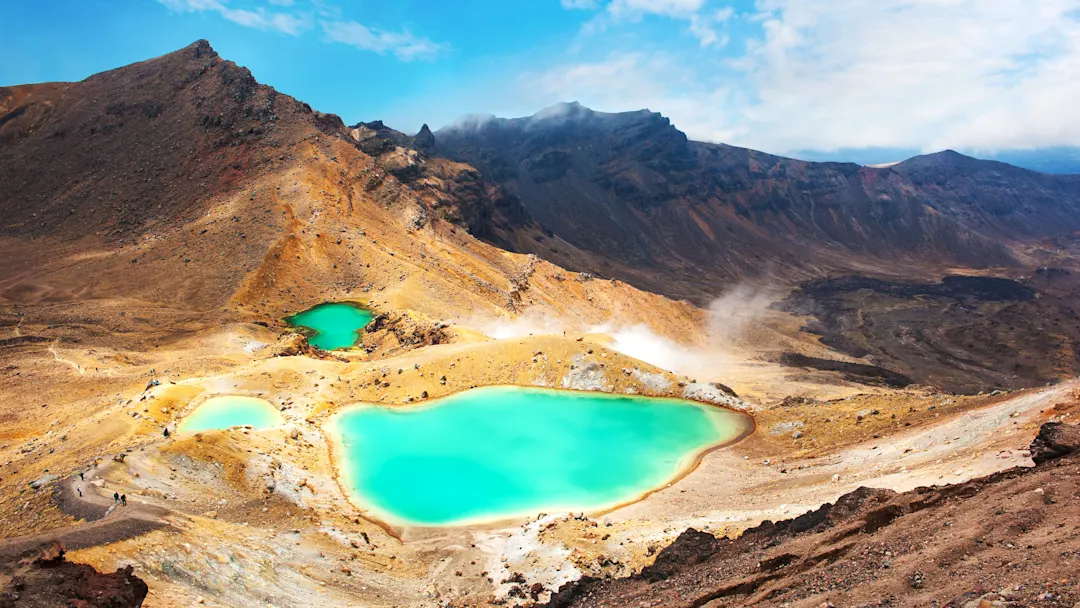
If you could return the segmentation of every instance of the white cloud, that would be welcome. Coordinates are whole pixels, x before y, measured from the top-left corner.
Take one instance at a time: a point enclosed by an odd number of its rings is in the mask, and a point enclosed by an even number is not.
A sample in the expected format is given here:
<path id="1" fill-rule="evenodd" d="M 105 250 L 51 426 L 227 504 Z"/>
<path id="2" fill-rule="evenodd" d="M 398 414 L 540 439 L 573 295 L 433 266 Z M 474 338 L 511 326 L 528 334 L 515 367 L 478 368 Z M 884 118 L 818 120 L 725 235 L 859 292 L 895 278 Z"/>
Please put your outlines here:
<path id="1" fill-rule="evenodd" d="M 244 9 L 231 8 L 221 1 L 217 0 L 158 0 L 159 3 L 176 12 L 215 12 L 227 20 L 245 27 L 270 31 L 275 31 L 295 36 L 310 28 L 311 20 L 302 16 L 286 13 L 272 12 L 260 7 L 253 11 Z M 283 6 L 288 6 L 292 4 L 292 0 L 270 0 L 270 4 L 277 4 Z"/>
<path id="2" fill-rule="evenodd" d="M 362 50 L 372 51 L 381 54 L 391 53 L 403 61 L 432 57 L 448 48 L 445 44 L 433 42 L 429 39 L 415 36 L 406 30 L 398 32 L 387 31 L 369 27 L 354 21 L 329 21 L 321 23 L 328 40 L 353 46 Z"/>
<path id="3" fill-rule="evenodd" d="M 729 20 L 734 15 L 734 11 L 730 6 L 710 13 L 698 13 L 691 16 L 690 21 L 690 32 L 699 39 L 701 48 L 719 48 L 727 45 L 730 39 L 728 35 L 717 31 L 717 26 Z"/>
<path id="4" fill-rule="evenodd" d="M 734 11 L 729 5 L 714 11 L 708 8 L 707 0 L 609 0 L 605 12 L 586 23 L 582 29 L 582 34 L 586 36 L 605 31 L 610 23 L 622 21 L 638 22 L 646 15 L 653 15 L 688 21 L 688 31 L 698 39 L 702 48 L 725 46 L 729 39 L 728 35 L 717 28 L 732 17 Z M 569 9 L 592 9 L 601 6 L 600 0 L 561 0 L 563 7 Z"/>
<path id="5" fill-rule="evenodd" d="M 310 0 L 311 10 L 295 12 L 275 12 L 259 6 L 253 10 L 231 7 L 222 0 L 156 0 L 174 12 L 213 12 L 227 20 L 242 26 L 256 29 L 279 32 L 295 36 L 312 28 L 314 12 L 321 18 L 320 24 L 327 41 L 351 45 L 359 49 L 384 54 L 389 53 L 404 61 L 432 57 L 447 49 L 448 45 L 434 42 L 427 38 L 416 36 L 406 30 L 392 31 L 369 27 L 356 21 L 344 20 L 341 7 L 318 0 Z M 294 6 L 296 0 L 266 0 L 270 5 L 288 8 Z M 571 2 L 582 0 L 567 0 Z"/>
<path id="6" fill-rule="evenodd" d="M 599 0 L 561 0 L 561 4 L 565 9 L 574 10 L 589 10 L 597 8 L 599 5 Z"/>
<path id="7" fill-rule="evenodd" d="M 688 18 L 699 11 L 705 5 L 705 0 L 612 0 L 606 9 L 615 16 L 623 16 L 634 17 L 646 14 L 664 15 L 674 17 L 683 17 Z"/>
<path id="8" fill-rule="evenodd" d="M 761 1 L 764 37 L 749 49 L 744 66 L 757 99 L 744 110 L 760 145 L 774 148 L 887 146 L 894 147 L 1010 147 L 1080 142 L 1080 118 L 1069 110 L 1080 89 L 1080 26 L 1068 13 L 1080 9 L 1078 0 L 1041 0 L 1036 5 L 1020 0 L 884 0 L 845 2 L 843 7 L 807 0 L 767 0 Z"/>
<path id="9" fill-rule="evenodd" d="M 609 54 L 605 60 L 556 66 L 532 77 L 544 86 L 535 93 L 544 99 L 554 93 L 612 110 L 647 107 L 664 113 L 693 138 L 724 141 L 777 152 L 875 146 L 932 150 L 950 147 L 990 150 L 1080 144 L 1080 113 L 1073 111 L 1074 100 L 1080 97 L 1080 0 L 835 0 L 757 0 L 756 12 L 739 25 L 755 24 L 755 30 L 724 46 L 728 34 L 718 28 L 733 18 L 732 11 L 692 0 L 612 0 L 607 12 L 631 11 L 685 18 L 701 44 L 697 55 L 669 46 L 665 53 L 654 57 L 640 52 Z M 637 28 L 629 12 L 620 27 Z"/>

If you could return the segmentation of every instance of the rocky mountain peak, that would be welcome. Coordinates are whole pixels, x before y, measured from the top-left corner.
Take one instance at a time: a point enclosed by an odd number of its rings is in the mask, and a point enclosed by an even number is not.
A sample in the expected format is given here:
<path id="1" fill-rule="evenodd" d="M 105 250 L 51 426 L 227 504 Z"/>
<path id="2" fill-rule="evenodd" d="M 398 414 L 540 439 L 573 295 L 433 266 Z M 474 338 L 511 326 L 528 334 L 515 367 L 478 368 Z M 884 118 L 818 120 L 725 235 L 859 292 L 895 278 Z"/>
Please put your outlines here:
<path id="1" fill-rule="evenodd" d="M 309 106 L 256 81 L 248 69 L 221 58 L 207 40 L 199 40 L 183 48 L 152 59 L 96 74 L 80 82 L 6 87 L 0 90 L 0 163 L 7 169 L 0 173 L 0 189 L 5 195 L 3 233 L 50 233 L 59 229 L 69 236 L 100 232 L 113 237 L 137 232 L 149 224 L 194 215 L 212 195 L 237 185 L 265 166 L 266 159 L 281 156 L 280 147 L 319 133 L 345 136 L 339 117 L 313 111 Z M 33 177 L 40 158 L 53 159 L 47 176 Z"/>
<path id="2" fill-rule="evenodd" d="M 413 145 L 420 153 L 427 154 L 433 152 L 436 146 L 436 139 L 426 122 L 421 128 L 417 135 L 413 137 Z"/>
<path id="3" fill-rule="evenodd" d="M 1005 189 L 1009 189 L 1008 181 L 1018 179 L 1025 180 L 1046 181 L 1039 173 L 997 161 L 977 159 L 951 150 L 945 150 L 938 152 L 916 156 L 897 164 L 893 168 L 918 184 L 931 184 L 944 185 L 958 180 L 975 182 L 984 187 L 994 184 Z M 1075 182 L 1070 176 L 1061 176 L 1057 181 L 1062 183 Z M 1002 211 L 1012 207 L 1013 203 L 1004 201 Z M 989 197 L 983 196 L 983 204 L 988 204 Z"/>
<path id="4" fill-rule="evenodd" d="M 190 50 L 193 50 L 196 58 L 205 57 L 219 57 L 218 53 L 213 49 L 209 41 L 205 39 L 199 39 L 187 47 L 176 52 L 182 52 Z"/>

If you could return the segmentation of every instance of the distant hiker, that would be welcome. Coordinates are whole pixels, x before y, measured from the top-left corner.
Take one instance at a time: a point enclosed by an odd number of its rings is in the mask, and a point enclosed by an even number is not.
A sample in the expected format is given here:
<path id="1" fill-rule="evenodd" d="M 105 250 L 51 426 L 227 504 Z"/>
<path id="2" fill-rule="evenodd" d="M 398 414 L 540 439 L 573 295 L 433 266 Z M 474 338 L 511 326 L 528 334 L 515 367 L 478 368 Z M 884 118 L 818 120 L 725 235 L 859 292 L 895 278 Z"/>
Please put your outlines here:
<path id="1" fill-rule="evenodd" d="M 169 437 L 170 433 L 168 429 L 169 428 L 165 428 L 163 432 L 164 437 L 167 438 Z"/>
<path id="2" fill-rule="evenodd" d="M 120 496 L 118 492 L 114 492 L 114 502 L 119 502 L 120 498 Z"/>
<path id="3" fill-rule="evenodd" d="M 83 496 L 81 489 L 82 488 L 77 488 L 78 496 L 81 497 Z"/>
<path id="4" fill-rule="evenodd" d="M 122 505 L 126 507 L 126 493 L 125 495 L 121 495 L 121 499 Z"/>

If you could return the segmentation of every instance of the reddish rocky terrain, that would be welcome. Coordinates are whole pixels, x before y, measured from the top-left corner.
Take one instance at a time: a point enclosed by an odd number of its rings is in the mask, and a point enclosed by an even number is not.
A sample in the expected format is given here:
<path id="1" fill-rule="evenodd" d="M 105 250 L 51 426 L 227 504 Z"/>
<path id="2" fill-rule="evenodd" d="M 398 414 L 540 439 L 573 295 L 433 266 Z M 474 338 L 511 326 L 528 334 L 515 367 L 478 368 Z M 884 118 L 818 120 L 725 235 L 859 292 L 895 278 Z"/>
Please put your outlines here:
<path id="1" fill-rule="evenodd" d="M 62 235 L 72 237 L 91 235 L 129 239 L 154 225 L 170 226 L 196 218 L 213 198 L 244 183 L 247 178 L 271 170 L 291 143 L 344 127 L 333 117 L 316 113 L 310 107 L 255 81 L 248 70 L 220 58 L 205 40 L 159 58 L 97 74 L 80 82 L 0 88 L 0 162 L 7 168 L 0 176 L 4 218 L 0 225 L 0 234 L 16 236 Z"/>
<path id="2" fill-rule="evenodd" d="M 959 392 L 1037 386 L 1080 371 L 1080 268 L 1068 232 L 1080 228 L 1080 183 L 1075 176 L 1050 176 L 948 153 L 919 157 L 886 169 L 797 161 L 737 148 L 690 141 L 661 115 L 645 111 L 606 115 L 572 104 L 538 118 L 500 120 L 407 136 L 377 121 L 349 126 L 263 84 L 201 41 L 181 51 L 90 77 L 82 82 L 18 86 L 0 89 L 0 160 L 9 170 L 0 174 L 2 246 L 20 253 L 5 274 L 22 283 L 7 290 L 11 301 L 69 298 L 38 285 L 53 254 L 68 250 L 82 259 L 55 272 L 52 290 L 72 272 L 95 280 L 71 290 L 114 293 L 218 311 L 234 286 L 247 282 L 266 323 L 285 310 L 273 300 L 303 305 L 289 289 L 265 293 L 282 272 L 280 258 L 298 249 L 298 267 L 312 268 L 307 257 L 325 252 L 321 234 L 341 228 L 305 231 L 302 203 L 278 204 L 291 196 L 280 185 L 297 167 L 331 161 L 317 194 L 364 222 L 355 199 L 367 198 L 402 218 L 406 231 L 442 223 L 507 250 L 532 253 L 563 266 L 623 280 L 639 287 L 703 304 L 741 280 L 761 281 L 785 288 L 805 283 L 780 309 L 813 318 L 805 327 L 838 353 L 835 360 L 814 361 L 782 356 L 773 359 L 792 368 L 838 370 L 850 356 L 871 367 L 844 377 L 857 381 L 883 374 Z M 953 295 L 896 288 L 906 283 L 934 283 L 955 269 L 945 263 L 1020 280 L 1033 296 L 1003 300 L 987 292 Z M 342 289 L 366 283 L 365 272 L 339 259 L 318 276 Z M 511 276 L 504 305 L 517 309 L 522 277 Z M 334 146 L 350 146 L 367 160 L 349 165 Z M 230 215 L 207 220 L 208 211 L 231 199 Z M 868 276 L 880 277 L 894 288 L 876 290 Z"/>
<path id="3" fill-rule="evenodd" d="M 0 560 L 0 608 L 139 608 L 149 592 L 146 583 L 134 575 L 130 566 L 110 574 L 104 574 L 85 564 L 77 564 L 66 560 L 64 546 L 52 543 L 18 557 Z"/>
<path id="4" fill-rule="evenodd" d="M 565 586 L 545 605 L 551 608 L 615 606 L 709 607 L 732 606 L 774 606 L 813 607 L 928 606 L 972 608 L 1046 606 L 1070 608 L 1080 601 L 1080 463 L 1080 427 L 1047 422 L 1031 445 L 1035 468 L 1017 468 L 952 486 L 919 488 L 905 493 L 861 488 L 794 520 L 764 523 L 731 540 L 690 529 L 658 554 L 655 563 L 628 579 L 585 579 Z"/>

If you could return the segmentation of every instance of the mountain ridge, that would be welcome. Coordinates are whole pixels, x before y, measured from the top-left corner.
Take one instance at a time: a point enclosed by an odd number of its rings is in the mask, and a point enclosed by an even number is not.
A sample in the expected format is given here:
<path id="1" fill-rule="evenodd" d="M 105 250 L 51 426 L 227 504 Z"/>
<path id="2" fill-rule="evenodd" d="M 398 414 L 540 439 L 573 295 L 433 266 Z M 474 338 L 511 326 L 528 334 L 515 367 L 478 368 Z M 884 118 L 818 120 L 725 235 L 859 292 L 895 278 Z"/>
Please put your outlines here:
<path id="1" fill-rule="evenodd" d="M 206 311 L 212 317 L 278 323 L 283 316 L 323 299 L 350 299 L 386 289 L 381 298 L 399 298 L 401 307 L 450 316 L 483 310 L 512 311 L 537 301 L 540 307 L 556 305 L 570 286 L 555 280 L 529 291 L 529 277 L 541 269 L 554 275 L 563 271 L 492 245 L 531 239 L 541 230 L 510 197 L 468 165 L 416 152 L 434 137 L 429 131 L 400 140 L 380 123 L 347 127 L 337 115 L 320 113 L 305 103 L 257 82 L 250 71 L 220 57 L 207 41 L 201 40 L 169 54 L 97 74 L 78 82 L 0 88 L 0 193 L 0 255 L 14 261 L 0 272 L 0 296 L 11 302 L 69 301 L 79 297 L 126 298 L 157 306 Z M 600 298 L 574 312 L 597 313 L 590 323 L 603 322 L 602 309 L 613 304 Z M 621 297 L 661 301 L 660 297 L 639 292 Z M 361 250 L 378 262 L 352 260 Z M 665 302 L 692 315 L 698 314 L 682 303 Z"/>
<path id="2" fill-rule="evenodd" d="M 523 119 L 496 119 L 436 131 L 436 153 L 477 167 L 483 175 L 522 200 L 529 213 L 559 237 L 596 257 L 577 261 L 592 270 L 674 297 L 685 297 L 701 303 L 723 291 L 724 284 L 749 278 L 790 277 L 866 269 L 899 259 L 926 267 L 947 262 L 975 267 L 1016 266 L 1021 262 L 1009 242 L 1056 235 L 1080 228 L 1080 179 L 1072 176 L 1050 176 L 949 151 L 917 157 L 886 168 L 871 168 L 849 163 L 810 163 L 734 146 L 691 141 L 659 113 L 644 111 L 610 114 L 596 113 L 577 104 L 564 104 Z M 530 244 L 527 251 L 566 265 L 574 263 L 541 244 Z"/>
<path id="3" fill-rule="evenodd" d="M 1068 265 L 1053 252 L 1067 251 L 1075 212 L 1074 179 L 1042 175 L 944 152 L 880 170 L 835 163 L 805 163 L 732 146 L 692 142 L 658 112 L 600 115 L 571 103 L 543 114 L 541 128 L 492 126 L 459 155 L 447 149 L 453 138 L 425 129 L 410 137 L 376 121 L 346 127 L 341 120 L 256 82 L 247 70 L 219 58 L 205 42 L 79 83 L 12 89 L 0 129 L 0 157 L 11 170 L 0 175 L 0 252 L 15 261 L 0 278 L 10 282 L 5 297 L 15 302 L 120 296 L 270 323 L 320 298 L 341 299 L 388 289 L 402 306 L 433 316 L 468 313 L 488 305 L 512 315 L 534 306 L 604 323 L 603 309 L 634 320 L 666 310 L 676 319 L 702 319 L 712 299 L 746 284 L 784 290 L 829 277 L 854 276 L 923 283 L 953 274 L 1020 274 L 1037 266 Z M 867 324 L 808 322 L 803 329 L 841 347 L 839 352 L 922 382 L 970 392 L 1044 382 L 1076 368 L 1071 282 L 1060 278 L 1038 285 L 1042 297 L 998 311 L 993 299 L 983 308 L 955 307 L 951 297 L 912 303 L 885 293 L 870 295 L 837 282 L 811 314 L 870 320 Z M 897 313 L 913 306 L 951 329 L 923 334 L 935 349 L 889 344 L 910 321 Z M 1025 352 L 1033 342 L 1021 328 L 1045 327 L 1050 320 L 1062 338 L 1014 370 L 1001 370 L 1004 354 Z M 650 301 L 650 308 L 628 312 L 622 301 L 568 297 L 593 278 L 626 301 Z M 353 261 L 352 252 L 369 251 L 379 263 Z M 538 268 L 548 268 L 547 281 L 530 280 Z M 775 362 L 796 360 L 773 352 Z M 689 339 L 708 340 L 705 330 Z"/>
<path id="4" fill-rule="evenodd" d="M 654 117 L 666 121 L 674 129 L 681 132 L 663 113 L 646 108 L 613 112 L 594 110 L 576 101 L 554 103 L 529 115 L 514 117 L 504 117 L 493 114 L 466 114 L 434 131 L 435 136 L 449 136 L 484 128 L 487 124 L 502 125 L 522 125 L 537 126 L 541 123 L 555 119 L 592 118 L 629 121 L 635 117 L 646 118 Z M 888 162 L 870 163 L 832 159 L 801 159 L 798 154 L 786 154 L 774 153 L 724 142 L 691 139 L 687 136 L 688 141 L 697 143 L 751 151 L 781 159 L 826 165 L 851 165 L 855 167 L 865 167 L 878 168 L 874 165 L 894 166 L 923 157 L 934 157 L 945 155 L 955 158 L 961 157 L 979 162 L 992 162 L 1046 175 L 1058 175 L 1062 174 L 1041 171 L 996 158 L 984 158 L 961 152 L 952 148 L 945 148 L 934 152 L 912 153 Z"/>
<path id="5" fill-rule="evenodd" d="M 285 146 L 315 134 L 345 133 L 340 118 L 315 112 L 309 106 L 255 81 L 250 71 L 220 57 L 204 39 L 182 49 L 149 60 L 103 72 L 74 83 L 55 83 L 46 88 L 9 87 L 0 90 L 0 108 L 14 106 L 0 116 L 0 144 L 0 162 L 9 168 L 0 177 L 0 191 L 6 192 L 5 209 L 7 216 L 0 229 L 7 234 L 33 234 L 60 231 L 72 238 L 103 231 L 118 237 L 135 235 L 147 222 L 162 221 L 165 217 L 190 219 L 200 213 L 200 202 L 239 185 L 250 171 L 261 171 L 275 162 L 265 149 Z M 104 191 L 113 195 L 92 202 L 87 195 Z M 53 159 L 46 172 L 36 163 L 44 159 Z M 143 202 L 157 200 L 148 208 Z"/>
<path id="6" fill-rule="evenodd" d="M 958 151 L 981 160 L 993 160 L 1046 174 L 1067 175 L 1080 174 L 1080 147 L 1063 145 L 1043 147 L 990 150 L 960 148 Z M 823 162 L 830 161 L 853 162 L 868 166 L 894 163 L 926 153 L 914 148 L 896 148 L 870 147 L 868 148 L 846 148 L 833 151 L 805 150 L 797 150 L 789 152 L 789 156 L 806 161 Z"/>

